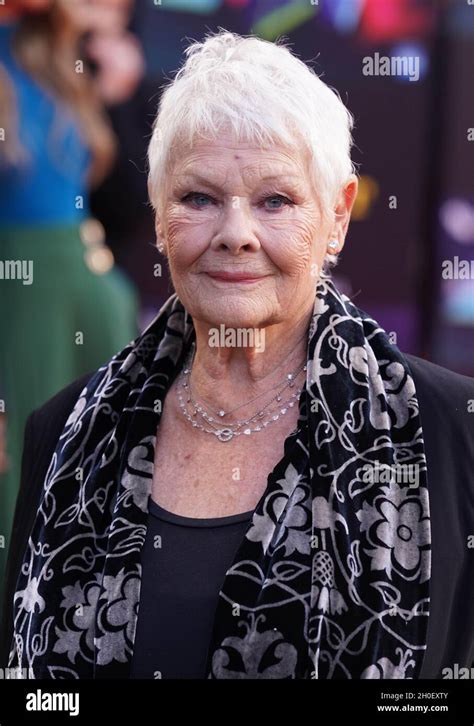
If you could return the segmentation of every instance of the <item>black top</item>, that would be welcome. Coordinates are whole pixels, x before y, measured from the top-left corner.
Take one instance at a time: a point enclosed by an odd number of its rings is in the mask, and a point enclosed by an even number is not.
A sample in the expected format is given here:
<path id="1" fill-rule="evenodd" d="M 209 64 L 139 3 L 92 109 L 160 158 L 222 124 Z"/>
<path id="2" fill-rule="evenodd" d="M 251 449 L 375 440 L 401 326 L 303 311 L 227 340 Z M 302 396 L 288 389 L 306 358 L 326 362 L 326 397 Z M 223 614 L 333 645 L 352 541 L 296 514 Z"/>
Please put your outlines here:
<path id="1" fill-rule="evenodd" d="M 146 539 L 141 555 L 142 577 L 137 626 L 132 663 L 131 678 L 205 678 L 206 658 L 220 588 L 227 570 L 230 565 L 250 523 L 252 511 L 229 516 L 208 519 L 185 517 L 165 510 L 150 497 Z"/>
<path id="2" fill-rule="evenodd" d="M 474 549 L 471 544 L 474 533 L 474 413 L 470 413 L 474 396 L 474 380 L 410 355 L 405 355 L 414 379 L 419 402 L 427 462 L 432 538 L 431 600 L 426 653 L 420 678 L 442 678 L 444 668 L 469 667 L 474 666 Z M 0 629 L 0 667 L 6 667 L 12 636 L 12 615 L 13 597 L 19 570 L 36 514 L 44 481 L 51 457 L 62 429 L 83 387 L 92 374 L 88 374 L 70 385 L 29 416 L 26 426 L 20 489 L 8 552 L 2 625 Z M 183 636 L 189 623 L 182 617 L 177 620 L 177 638 Z M 163 664 L 162 658 L 153 670 L 164 670 L 171 663 Z M 213 560 L 216 584 L 219 565 Z M 143 580 L 147 588 L 153 585 L 146 575 Z M 233 527 L 223 527 L 227 535 Z M 220 573 L 226 566 L 222 559 Z M 143 596 L 145 603 L 147 596 L 144 588 Z M 192 668 L 200 668 L 196 661 Z"/>

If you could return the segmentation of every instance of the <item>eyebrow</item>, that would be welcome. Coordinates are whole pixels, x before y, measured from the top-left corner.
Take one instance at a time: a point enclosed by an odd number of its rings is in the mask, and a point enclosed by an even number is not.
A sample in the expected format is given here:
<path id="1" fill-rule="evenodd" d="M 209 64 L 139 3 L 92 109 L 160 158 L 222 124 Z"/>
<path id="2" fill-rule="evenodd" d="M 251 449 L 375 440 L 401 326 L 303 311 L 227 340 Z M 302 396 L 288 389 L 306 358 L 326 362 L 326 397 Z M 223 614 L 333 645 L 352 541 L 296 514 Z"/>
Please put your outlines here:
<path id="1" fill-rule="evenodd" d="M 179 175 L 178 180 L 181 178 L 205 185 L 211 188 L 218 190 L 219 188 L 216 184 L 199 173 L 191 172 L 188 173 L 184 172 L 183 174 Z M 267 176 L 259 178 L 259 182 L 266 182 L 275 180 L 281 183 L 288 182 L 301 182 L 301 178 L 294 174 L 285 174 L 279 175 L 271 174 Z"/>

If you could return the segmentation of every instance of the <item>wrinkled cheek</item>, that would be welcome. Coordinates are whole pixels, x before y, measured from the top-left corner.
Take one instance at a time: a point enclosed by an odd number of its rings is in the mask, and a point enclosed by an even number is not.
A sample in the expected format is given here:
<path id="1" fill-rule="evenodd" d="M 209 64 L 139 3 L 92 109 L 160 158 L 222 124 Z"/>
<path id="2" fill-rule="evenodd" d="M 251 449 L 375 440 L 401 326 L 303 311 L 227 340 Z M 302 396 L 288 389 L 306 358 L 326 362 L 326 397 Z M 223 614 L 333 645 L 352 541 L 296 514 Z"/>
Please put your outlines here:
<path id="1" fill-rule="evenodd" d="M 181 212 L 172 212 L 167 215 L 167 222 L 166 226 L 168 247 L 173 248 L 181 248 L 184 243 L 194 250 L 203 249 L 207 244 L 212 235 L 214 222 L 213 218 L 211 214 L 200 213 L 198 219 L 195 214 L 188 214 Z"/>
<path id="2" fill-rule="evenodd" d="M 168 255 L 170 261 L 174 259 L 182 246 L 182 242 L 185 237 L 183 225 L 177 220 L 168 220 L 166 231 L 166 240 Z"/>
<path id="3" fill-rule="evenodd" d="M 322 225 L 319 221 L 316 223 L 307 223 L 302 225 L 300 238 L 301 240 L 298 255 L 299 271 L 308 270 L 311 276 L 315 277 L 315 270 L 321 269 L 325 254 L 326 244 L 324 236 L 325 232 Z"/>
<path id="4" fill-rule="evenodd" d="M 309 269 L 314 259 L 313 249 L 314 243 L 312 239 L 308 239 L 301 242 L 299 246 L 295 255 L 295 268 L 297 273 L 301 274 Z"/>
<path id="5" fill-rule="evenodd" d="M 185 269 L 191 265 L 201 255 L 205 248 L 205 243 L 206 237 L 202 229 L 197 231 L 195 225 L 181 219 L 173 219 L 169 221 L 167 231 L 167 238 L 168 256 L 170 265 L 180 269 Z"/>
<path id="6" fill-rule="evenodd" d="M 200 294 L 199 287 L 201 283 L 200 276 L 193 272 L 197 269 L 196 263 L 205 251 L 207 246 L 208 235 L 204 229 L 205 225 L 201 222 L 197 223 L 191 215 L 176 211 L 168 213 L 167 218 L 166 236 L 168 255 L 168 262 L 174 287 L 185 304 L 189 306 L 193 300 Z"/>
<path id="7" fill-rule="evenodd" d="M 167 232 L 167 241 L 169 246 L 175 246 L 185 237 L 186 233 L 190 231 L 191 225 L 190 219 L 182 215 L 168 215 L 166 228 Z"/>
<path id="8" fill-rule="evenodd" d="M 316 249 L 316 243 L 309 230 L 298 229 L 293 228 L 292 233 L 285 239 L 285 243 L 279 246 L 274 260 L 280 269 L 290 276 L 300 276 L 306 272 L 309 274 L 313 263 L 317 260 Z"/>

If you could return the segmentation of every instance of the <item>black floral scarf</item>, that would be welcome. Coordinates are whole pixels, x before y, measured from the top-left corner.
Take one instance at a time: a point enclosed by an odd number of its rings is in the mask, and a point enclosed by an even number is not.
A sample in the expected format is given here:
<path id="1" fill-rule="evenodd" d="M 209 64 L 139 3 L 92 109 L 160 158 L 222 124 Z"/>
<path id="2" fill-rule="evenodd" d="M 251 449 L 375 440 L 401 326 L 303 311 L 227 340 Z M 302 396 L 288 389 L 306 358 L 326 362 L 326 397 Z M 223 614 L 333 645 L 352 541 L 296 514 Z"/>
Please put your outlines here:
<path id="1" fill-rule="evenodd" d="M 348 678 L 419 678 L 425 650 L 429 610 L 430 526 L 425 454 L 415 387 L 405 359 L 377 323 L 361 311 L 326 278 L 317 282 L 313 317 L 308 331 L 307 378 L 299 400 L 298 429 L 286 439 L 281 461 L 269 475 L 267 486 L 221 587 L 207 659 L 207 678 L 343 679 Z M 164 399 L 195 338 L 192 319 L 176 295 L 172 295 L 146 330 L 94 374 L 80 395 L 60 437 L 45 480 L 39 509 L 27 546 L 14 597 L 14 633 L 8 665 L 36 678 L 129 678 L 139 608 L 142 548 L 146 537 L 148 504 L 152 482 L 155 439 Z"/>

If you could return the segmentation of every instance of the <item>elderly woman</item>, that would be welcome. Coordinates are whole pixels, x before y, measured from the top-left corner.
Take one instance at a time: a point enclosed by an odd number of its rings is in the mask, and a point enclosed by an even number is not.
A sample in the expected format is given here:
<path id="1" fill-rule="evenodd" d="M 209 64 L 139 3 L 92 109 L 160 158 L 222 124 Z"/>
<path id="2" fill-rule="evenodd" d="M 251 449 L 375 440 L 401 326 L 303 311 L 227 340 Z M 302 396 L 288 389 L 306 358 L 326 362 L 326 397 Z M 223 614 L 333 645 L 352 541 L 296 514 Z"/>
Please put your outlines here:
<path id="1" fill-rule="evenodd" d="M 190 678 L 345 679 L 442 677 L 444 669 L 471 665 L 474 652 L 474 614 L 468 603 L 474 589 L 469 537 L 474 534 L 473 441 L 468 435 L 469 401 L 474 399 L 473 381 L 399 352 L 379 325 L 336 289 L 327 271 L 343 248 L 358 183 L 350 161 L 351 117 L 338 96 L 284 46 L 222 31 L 188 47 L 186 62 L 162 96 L 149 151 L 149 191 L 156 214 L 157 245 L 167 258 L 175 291 L 143 334 L 93 374 L 71 385 L 30 417 L 26 430 L 23 477 L 10 550 L 3 659 L 27 678 Z"/>

